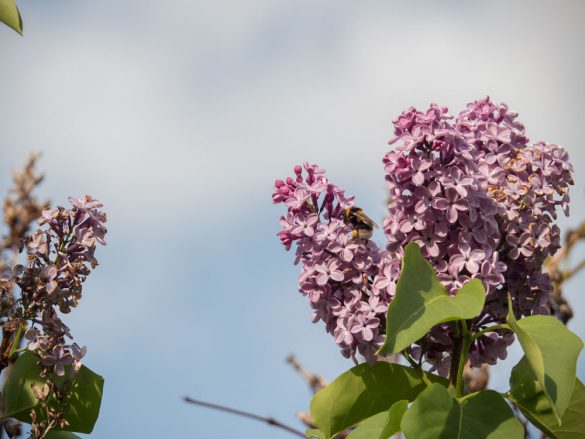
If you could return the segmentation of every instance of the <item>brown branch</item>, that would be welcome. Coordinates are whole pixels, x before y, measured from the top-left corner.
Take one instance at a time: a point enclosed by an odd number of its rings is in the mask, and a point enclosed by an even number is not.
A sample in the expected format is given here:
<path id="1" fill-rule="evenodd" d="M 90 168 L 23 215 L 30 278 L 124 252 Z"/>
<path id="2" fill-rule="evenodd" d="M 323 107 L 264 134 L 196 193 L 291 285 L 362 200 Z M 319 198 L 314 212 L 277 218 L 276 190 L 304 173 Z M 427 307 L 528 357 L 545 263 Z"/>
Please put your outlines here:
<path id="1" fill-rule="evenodd" d="M 294 370 L 298 372 L 301 376 L 309 385 L 314 394 L 315 393 L 320 390 L 327 385 L 326 379 L 321 376 L 308 372 L 300 363 L 295 356 L 291 354 L 287 357 L 286 361 L 292 366 Z"/>
<path id="2" fill-rule="evenodd" d="M 278 428 L 280 428 L 290 433 L 301 437 L 306 438 L 304 433 L 277 420 L 271 417 L 265 417 L 237 409 L 232 408 L 221 405 L 211 403 L 193 399 L 184 395 L 183 399 L 185 402 L 209 408 L 225 412 L 234 414 L 256 420 Z"/>
<path id="3" fill-rule="evenodd" d="M 572 277 L 584 268 L 585 268 L 585 260 L 583 260 L 567 273 L 563 276 L 563 281 L 565 281 L 571 278 Z"/>
<path id="4" fill-rule="evenodd" d="M 560 266 L 568 257 L 573 248 L 579 240 L 585 237 L 585 222 L 576 229 L 567 231 L 563 247 L 557 251 L 554 255 L 549 258 L 546 262 L 547 271 L 552 275 L 554 273 L 560 273 Z"/>
<path id="5" fill-rule="evenodd" d="M 581 241 L 585 238 L 585 221 L 575 229 L 570 230 L 566 233 L 563 246 L 552 256 L 548 258 L 545 264 L 545 268 L 550 277 L 553 287 L 553 291 L 551 304 L 554 312 L 561 320 L 565 325 L 572 318 L 573 313 L 571 308 L 563 296 L 563 284 L 585 267 L 585 261 L 578 264 L 572 269 L 565 269 L 562 267 L 567 265 L 573 248 Z"/>
<path id="6" fill-rule="evenodd" d="M 323 388 L 328 384 L 326 379 L 319 375 L 313 374 L 307 371 L 296 358 L 295 356 L 291 354 L 287 357 L 286 361 L 292 366 L 295 371 L 299 373 L 304 380 L 308 383 L 314 394 Z M 310 429 L 318 428 L 312 419 L 310 413 L 302 411 L 295 414 L 297 418 Z M 350 429 L 337 434 L 335 439 L 345 439 L 350 433 Z"/>
<path id="7" fill-rule="evenodd" d="M 3 206 L 4 214 L 4 222 L 9 228 L 8 234 L 4 236 L 0 244 L 0 250 L 17 249 L 25 235 L 29 232 L 31 225 L 40 217 L 43 210 L 49 207 L 49 200 L 39 201 L 33 194 L 34 189 L 42 183 L 44 176 L 37 174 L 35 167 L 40 155 L 33 153 L 29 157 L 23 169 L 13 172 L 13 176 L 14 186 L 9 190 Z"/>

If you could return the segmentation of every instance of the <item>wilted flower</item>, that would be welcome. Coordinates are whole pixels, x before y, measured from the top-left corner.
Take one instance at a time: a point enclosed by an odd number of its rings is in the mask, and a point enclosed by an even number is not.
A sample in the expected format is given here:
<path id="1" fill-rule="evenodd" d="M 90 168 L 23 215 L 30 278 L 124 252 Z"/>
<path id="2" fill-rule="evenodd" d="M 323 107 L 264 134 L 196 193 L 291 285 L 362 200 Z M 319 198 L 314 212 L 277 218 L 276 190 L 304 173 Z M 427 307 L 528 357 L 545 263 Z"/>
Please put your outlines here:
<path id="1" fill-rule="evenodd" d="M 25 305 L 24 314 L 34 319 L 41 326 L 29 328 L 25 334 L 28 349 L 39 355 L 43 367 L 51 369 L 58 375 L 63 375 L 65 366 L 72 365 L 74 371 L 79 370 L 86 348 L 80 348 L 77 344 L 69 345 L 65 342 L 66 338 L 72 338 L 69 329 L 57 314 L 56 308 L 66 314 L 76 305 L 81 297 L 83 283 L 97 263 L 94 255 L 97 242 L 105 245 L 106 215 L 98 209 L 103 205 L 89 196 L 80 199 L 69 198 L 74 207 L 70 210 L 59 207 L 53 210 L 44 210 L 39 221 L 40 229 L 35 231 L 27 240 L 28 266 L 17 266 L 15 282 L 21 289 Z"/>

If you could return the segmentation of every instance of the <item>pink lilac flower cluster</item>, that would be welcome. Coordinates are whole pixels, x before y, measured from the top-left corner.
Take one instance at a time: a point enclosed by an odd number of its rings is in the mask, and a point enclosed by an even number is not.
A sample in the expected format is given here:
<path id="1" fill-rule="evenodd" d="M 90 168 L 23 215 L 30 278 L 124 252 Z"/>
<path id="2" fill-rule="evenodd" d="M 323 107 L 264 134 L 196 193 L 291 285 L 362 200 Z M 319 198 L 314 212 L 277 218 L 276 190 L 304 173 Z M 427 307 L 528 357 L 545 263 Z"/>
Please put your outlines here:
<path id="1" fill-rule="evenodd" d="M 499 289 L 510 291 L 521 313 L 525 315 L 549 313 L 551 285 L 548 275 L 543 273 L 541 268 L 545 259 L 555 253 L 560 247 L 560 230 L 553 222 L 557 217 L 556 209 L 560 206 L 565 215 L 569 215 L 569 186 L 573 184 L 572 169 L 566 149 L 557 145 L 540 142 L 530 145 L 522 124 L 516 121 L 517 114 L 510 112 L 504 104 L 496 105 L 487 98 L 469 105 L 458 117 L 455 124 L 457 130 L 477 149 L 480 177 L 483 187 L 498 206 L 497 218 L 501 236 L 498 247 L 500 258 L 507 267 L 504 286 Z M 505 297 L 501 294 L 494 298 L 495 304 L 489 308 L 496 320 L 502 320 L 505 312 Z"/>
<path id="2" fill-rule="evenodd" d="M 27 320 L 31 320 L 33 325 L 25 334 L 28 349 L 40 356 L 42 367 L 53 370 L 59 376 L 65 374 L 65 366 L 72 365 L 75 373 L 81 366 L 81 361 L 87 349 L 76 344 L 66 344 L 66 338 L 72 339 L 69 329 L 58 315 L 57 308 L 63 313 L 67 313 L 78 304 L 82 294 L 82 284 L 91 271 L 98 263 L 94 256 L 97 243 L 105 245 L 106 215 L 100 209 L 103 204 L 89 196 L 80 199 L 72 198 L 68 199 L 74 207 L 70 210 L 59 206 L 54 210 L 44 210 L 39 221 L 40 227 L 25 243 L 29 262 L 26 266 L 20 265 L 15 267 L 13 281 L 21 288 L 21 304 L 23 309 L 18 311 Z"/>
<path id="3" fill-rule="evenodd" d="M 384 254 L 373 241 L 355 240 L 352 236 L 352 228 L 344 223 L 343 217 L 346 208 L 353 206 L 353 197 L 346 196 L 342 189 L 327 180 L 324 170 L 315 165 L 306 164 L 294 168 L 294 177 L 276 181 L 272 198 L 274 203 L 283 203 L 288 209 L 287 215 L 281 217 L 281 230 L 278 234 L 283 245 L 288 249 L 296 242 L 296 262 L 303 264 L 299 280 L 300 292 L 308 297 L 313 311 L 313 322 L 323 321 L 328 332 L 332 334 L 343 355 L 354 359 L 357 352 L 372 362 L 375 358 L 375 352 L 384 340 L 385 314 L 392 294 L 388 292 L 386 283 L 376 279 L 380 268 L 389 276 L 396 275 L 398 270 L 395 265 L 393 274 L 391 264 L 380 264 L 384 259 Z"/>
<path id="4" fill-rule="evenodd" d="M 389 213 L 384 224 L 384 230 L 388 239 L 388 250 L 399 255 L 403 246 L 412 241 L 419 243 L 423 253 L 435 268 L 441 280 L 452 294 L 471 278 L 481 279 L 487 291 L 485 311 L 475 322 L 476 327 L 505 320 L 507 293 L 511 295 L 518 313 L 524 315 L 549 313 L 551 286 L 550 279 L 542 271 L 543 260 L 559 248 L 559 228 L 552 223 L 556 217 L 556 208 L 560 206 L 568 213 L 568 186 L 573 183 L 571 175 L 572 170 L 566 151 L 561 147 L 541 142 L 529 146 L 523 125 L 516 121 L 517 114 L 509 111 L 505 104 L 496 105 L 486 98 L 469 104 L 451 125 L 446 108 L 433 105 L 424 113 L 412 108 L 404 112 L 394 121 L 396 149 L 387 153 L 384 158 L 387 185 L 390 192 Z M 479 339 L 469 354 L 474 367 L 486 362 L 490 364 L 506 357 L 506 347 L 514 340 L 510 334 L 491 333 Z M 452 339 L 447 326 L 436 328 L 423 343 L 426 357 L 443 369 L 448 366 Z"/>
<path id="5" fill-rule="evenodd" d="M 542 273 L 543 260 L 559 248 L 559 229 L 554 223 L 558 206 L 568 214 L 568 188 L 573 182 L 567 152 L 559 146 L 540 142 L 530 145 L 523 126 L 505 104 L 496 105 L 487 98 L 471 104 L 453 121 L 446 108 L 432 104 L 425 113 L 410 107 L 394 121 L 396 147 L 384 156 L 385 176 L 389 193 L 388 214 L 383 227 L 388 240 L 386 252 L 381 251 L 370 241 L 353 240 L 342 220 L 343 208 L 352 204 L 340 189 L 327 181 L 321 169 L 304 165 L 309 176 L 303 181 L 300 167 L 295 168 L 296 178 L 276 182 L 273 201 L 287 205 L 290 213 L 281 219 L 280 239 L 288 249 L 297 240 L 297 261 L 304 262 L 300 279 L 301 291 L 310 297 L 317 320 L 324 320 L 328 331 L 333 333 L 344 354 L 352 356 L 357 350 L 369 359 L 384 338 L 383 323 L 387 305 L 393 296 L 399 274 L 403 247 L 410 242 L 416 242 L 435 269 L 440 280 L 452 295 L 471 278 L 479 278 L 486 289 L 486 306 L 481 316 L 474 321 L 474 329 L 505 321 L 507 292 L 512 296 L 516 312 L 521 315 L 546 314 L 551 308 L 551 283 L 547 275 Z M 427 360 L 438 373 L 447 374 L 453 337 L 451 325 L 440 325 L 410 349 L 413 356 Z M 506 348 L 513 340 L 511 333 L 503 331 L 483 336 L 471 347 L 470 356 L 473 366 L 506 358 Z M 372 261 L 366 267 L 353 263 L 356 252 Z M 318 201 L 321 194 L 326 194 L 320 205 Z"/>

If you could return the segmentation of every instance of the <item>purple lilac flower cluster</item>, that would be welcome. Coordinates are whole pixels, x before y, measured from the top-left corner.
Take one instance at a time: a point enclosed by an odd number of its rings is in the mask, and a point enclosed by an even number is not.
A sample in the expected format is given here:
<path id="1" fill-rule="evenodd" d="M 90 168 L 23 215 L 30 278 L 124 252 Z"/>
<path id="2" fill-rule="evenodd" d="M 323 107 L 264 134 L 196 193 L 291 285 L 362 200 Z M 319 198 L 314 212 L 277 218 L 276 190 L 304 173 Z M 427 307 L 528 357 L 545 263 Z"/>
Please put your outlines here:
<path id="1" fill-rule="evenodd" d="M 569 215 L 569 186 L 573 184 L 572 169 L 566 149 L 557 145 L 540 142 L 530 145 L 522 124 L 516 121 L 517 114 L 510 112 L 505 104 L 495 105 L 487 98 L 469 105 L 457 118 L 455 126 L 471 144 L 476 145 L 482 185 L 498 206 L 498 220 L 501 236 L 498 248 L 501 260 L 507 265 L 504 289 L 509 290 L 520 311 L 524 315 L 549 313 L 549 303 L 552 286 L 547 274 L 542 273 L 542 266 L 546 258 L 554 254 L 560 247 L 560 230 L 553 222 L 557 217 L 556 208 L 561 207 L 565 215 Z M 502 319 L 504 313 L 502 303 L 506 299 L 500 295 L 498 305 L 490 307 L 497 320 Z"/>
<path id="2" fill-rule="evenodd" d="M 454 292 L 471 278 L 481 279 L 487 291 L 486 308 L 475 324 L 477 328 L 493 322 L 504 322 L 507 309 L 506 300 L 509 291 L 519 314 L 548 314 L 551 289 L 550 279 L 542 271 L 543 260 L 559 248 L 559 228 L 552 223 L 556 217 L 556 208 L 560 205 L 568 213 L 568 186 L 573 183 L 571 175 L 572 170 L 566 151 L 561 147 L 541 142 L 529 146 L 523 125 L 516 121 L 517 114 L 509 111 L 505 104 L 496 105 L 486 98 L 469 104 L 451 125 L 446 108 L 433 105 L 424 113 L 412 108 L 404 112 L 394 121 L 396 149 L 387 153 L 384 158 L 387 185 L 390 192 L 389 213 L 384 225 L 389 251 L 400 254 L 401 248 L 409 242 L 417 242 L 449 291 Z M 506 357 L 506 348 L 513 340 L 512 335 L 492 333 L 479 339 L 469 354 L 474 367 L 486 362 L 490 364 Z M 424 342 L 425 355 L 441 368 L 448 366 L 452 338 L 446 325 L 432 332 Z"/>
<path id="3" fill-rule="evenodd" d="M 15 267 L 13 280 L 21 289 L 22 316 L 24 320 L 31 320 L 34 325 L 25 332 L 28 349 L 40 356 L 42 367 L 53 370 L 59 377 L 65 374 L 65 366 L 73 364 L 73 371 L 77 371 L 81 366 L 81 360 L 86 352 L 86 347 L 81 348 L 76 343 L 66 344 L 66 338 L 72 339 L 69 329 L 58 316 L 56 307 L 63 313 L 67 313 L 78 304 L 82 293 L 82 284 L 91 271 L 98 263 L 94 255 L 97 242 L 105 246 L 106 216 L 100 209 L 103 204 L 89 196 L 80 199 L 72 198 L 68 199 L 74 207 L 70 210 L 59 206 L 54 210 L 44 210 L 39 221 L 40 228 L 27 238 L 25 243 L 29 262 L 26 266 L 20 265 Z"/>
<path id="4" fill-rule="evenodd" d="M 300 167 L 295 168 L 296 179 L 276 182 L 273 201 L 287 205 L 290 213 L 281 219 L 282 229 L 279 235 L 287 249 L 297 240 L 297 261 L 304 263 L 300 279 L 301 292 L 309 296 L 317 319 L 324 320 L 345 355 L 353 356 L 356 350 L 370 359 L 383 339 L 383 323 L 388 303 L 393 296 L 399 273 L 403 247 L 410 242 L 416 242 L 450 293 L 454 293 L 471 278 L 480 278 L 486 289 L 486 307 L 472 329 L 505 321 L 507 293 L 512 296 L 516 311 L 522 315 L 549 313 L 552 288 L 550 280 L 542 271 L 542 262 L 559 248 L 559 229 L 554 223 L 558 206 L 568 215 L 568 188 L 573 182 L 567 152 L 560 146 L 540 142 L 530 145 L 523 126 L 505 104 L 496 105 L 487 98 L 472 103 L 453 121 L 446 108 L 432 104 L 425 113 L 410 107 L 394 121 L 396 148 L 388 152 L 383 159 L 389 196 L 388 213 L 383 226 L 388 241 L 386 252 L 381 251 L 370 241 L 353 240 L 342 220 L 343 208 L 352 204 L 353 199 L 345 198 L 341 190 L 327 180 L 316 166 L 304 166 L 309 176 L 303 181 Z M 410 349 L 413 357 L 423 358 L 443 375 L 448 371 L 453 337 L 451 325 L 441 325 Z M 510 332 L 502 331 L 483 336 L 471 347 L 470 356 L 473 365 L 490 364 L 506 357 L 506 348 L 514 340 Z M 357 254 L 359 262 L 364 256 L 369 260 L 367 265 L 355 264 Z M 324 198 L 320 205 L 318 199 L 323 192 Z"/>
<path id="5" fill-rule="evenodd" d="M 295 177 L 276 181 L 272 198 L 274 203 L 283 203 L 288 209 L 287 215 L 281 217 L 281 230 L 278 234 L 283 245 L 288 249 L 296 242 L 296 262 L 303 264 L 299 280 L 300 292 L 308 297 L 313 311 L 313 322 L 323 321 L 328 332 L 332 334 L 343 355 L 354 359 L 357 352 L 372 362 L 375 357 L 374 353 L 382 344 L 387 307 L 392 295 L 386 287 L 386 281 L 380 279 L 377 273 L 381 270 L 394 281 L 398 270 L 389 263 L 383 262 L 385 254 L 371 241 L 353 239 L 351 227 L 344 223 L 343 216 L 346 208 L 353 206 L 353 197 L 346 196 L 342 189 L 327 180 L 324 170 L 315 165 L 306 164 L 294 168 Z"/>

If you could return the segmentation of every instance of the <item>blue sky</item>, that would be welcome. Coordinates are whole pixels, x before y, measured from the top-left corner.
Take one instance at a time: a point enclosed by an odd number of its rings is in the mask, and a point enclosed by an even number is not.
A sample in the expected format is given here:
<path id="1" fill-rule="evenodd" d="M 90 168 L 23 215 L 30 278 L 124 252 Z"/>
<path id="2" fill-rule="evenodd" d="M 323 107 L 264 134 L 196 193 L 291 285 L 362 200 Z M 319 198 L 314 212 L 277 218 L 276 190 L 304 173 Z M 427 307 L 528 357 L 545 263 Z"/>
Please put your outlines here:
<path id="1" fill-rule="evenodd" d="M 518 111 L 531 139 L 563 144 L 569 151 L 576 170 L 571 217 L 560 222 L 565 229 L 585 218 L 585 153 L 581 144 L 585 96 L 584 3 L 577 1 L 484 2 L 290 1 L 251 0 L 244 2 L 182 0 L 24 1 L 17 2 L 25 20 L 25 38 L 0 27 L 1 83 L 0 190 L 10 185 L 10 169 L 20 166 L 30 149 L 44 152 L 40 165 L 48 177 L 40 193 L 64 204 L 68 196 L 88 193 L 103 201 L 110 216 L 108 246 L 98 251 L 101 265 L 88 281 L 82 303 L 67 319 L 79 344 L 88 344 L 87 365 L 107 377 L 102 412 L 92 437 L 288 438 L 288 434 L 254 422 L 186 405 L 179 398 L 185 394 L 273 416 L 298 427 L 293 413 L 307 408 L 310 394 L 304 383 L 285 363 L 285 356 L 294 352 L 308 368 L 332 378 L 350 366 L 321 327 L 311 324 L 307 301 L 296 292 L 297 269 L 276 239 L 280 209 L 270 204 L 272 180 L 289 175 L 293 165 L 306 160 L 328 168 L 331 179 L 354 195 L 372 217 L 382 221 L 385 195 L 381 159 L 391 135 L 390 121 L 405 108 L 437 102 L 456 112 L 467 102 L 488 95 Z M 577 314 L 570 327 L 585 338 L 585 304 L 577 287 L 584 275 L 574 279 L 567 292 Z M 514 359 L 491 371 L 494 385 L 503 390 Z M 585 360 L 579 359 L 580 377 L 585 377 Z"/>

